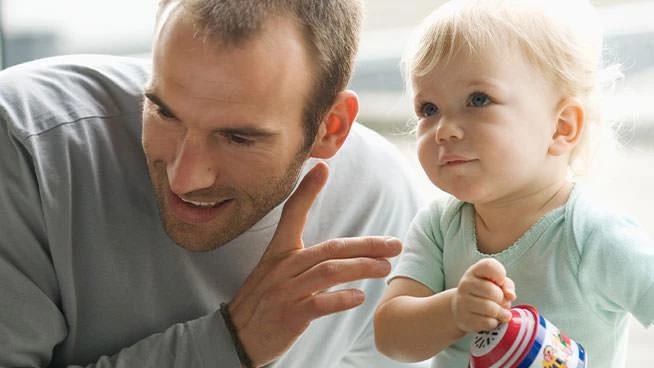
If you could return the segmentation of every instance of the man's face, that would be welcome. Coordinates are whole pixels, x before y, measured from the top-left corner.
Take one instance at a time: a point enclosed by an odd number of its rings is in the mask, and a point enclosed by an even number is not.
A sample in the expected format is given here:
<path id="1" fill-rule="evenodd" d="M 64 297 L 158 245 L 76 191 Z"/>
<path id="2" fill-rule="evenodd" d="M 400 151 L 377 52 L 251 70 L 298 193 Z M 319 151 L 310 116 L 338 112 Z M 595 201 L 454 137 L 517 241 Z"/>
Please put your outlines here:
<path id="1" fill-rule="evenodd" d="M 304 151 L 303 105 L 310 88 L 309 65 L 300 33 L 290 21 L 275 19 L 268 22 L 262 34 L 236 47 L 228 46 L 194 37 L 194 29 L 183 10 L 173 10 L 156 37 L 153 60 L 153 77 L 146 89 L 143 116 L 143 144 L 164 227 L 173 241 L 190 250 L 212 250 L 228 242 L 244 232 L 285 199 L 292 189 L 308 153 Z"/>

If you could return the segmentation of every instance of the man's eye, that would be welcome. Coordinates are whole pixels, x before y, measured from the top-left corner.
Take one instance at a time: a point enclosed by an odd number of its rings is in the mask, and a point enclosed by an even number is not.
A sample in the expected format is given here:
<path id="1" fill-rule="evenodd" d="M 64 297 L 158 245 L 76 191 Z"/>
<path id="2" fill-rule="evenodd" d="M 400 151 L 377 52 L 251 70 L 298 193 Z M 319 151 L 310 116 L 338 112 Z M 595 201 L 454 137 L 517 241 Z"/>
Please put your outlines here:
<path id="1" fill-rule="evenodd" d="M 226 134 L 225 137 L 227 138 L 228 142 L 232 144 L 248 146 L 254 144 L 254 140 L 246 138 L 238 135 L 232 134 Z"/>
<path id="2" fill-rule="evenodd" d="M 434 115 L 438 113 L 438 107 L 435 105 L 431 103 L 426 103 L 421 106 L 420 112 L 422 117 L 429 117 Z"/>
<path id="3" fill-rule="evenodd" d="M 175 118 L 173 114 L 169 111 L 160 107 L 156 107 L 156 111 L 159 116 L 165 119 L 173 119 Z"/>
<path id="4" fill-rule="evenodd" d="M 475 92 L 470 96 L 469 101 L 469 105 L 473 107 L 483 107 L 491 103 L 491 100 L 489 96 L 484 93 L 479 92 Z"/>

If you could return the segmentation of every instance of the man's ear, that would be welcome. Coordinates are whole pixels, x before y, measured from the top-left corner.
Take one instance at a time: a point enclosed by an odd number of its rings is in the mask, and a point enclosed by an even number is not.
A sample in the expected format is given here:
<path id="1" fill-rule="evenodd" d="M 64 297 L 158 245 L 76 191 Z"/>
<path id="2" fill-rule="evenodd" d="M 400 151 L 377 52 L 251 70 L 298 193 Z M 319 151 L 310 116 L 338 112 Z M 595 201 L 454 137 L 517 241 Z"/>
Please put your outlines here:
<path id="1" fill-rule="evenodd" d="M 339 93 L 336 98 L 334 103 L 321 123 L 319 128 L 318 133 L 310 154 L 312 157 L 324 159 L 331 158 L 341 147 L 348 135 L 358 112 L 359 107 L 357 95 L 352 91 L 347 90 Z"/>
<path id="2" fill-rule="evenodd" d="M 585 112 L 583 104 L 576 98 L 570 97 L 565 99 L 559 104 L 558 109 L 556 128 L 549 148 L 548 153 L 554 156 L 559 156 L 571 152 L 581 138 L 584 127 L 585 119 Z"/>

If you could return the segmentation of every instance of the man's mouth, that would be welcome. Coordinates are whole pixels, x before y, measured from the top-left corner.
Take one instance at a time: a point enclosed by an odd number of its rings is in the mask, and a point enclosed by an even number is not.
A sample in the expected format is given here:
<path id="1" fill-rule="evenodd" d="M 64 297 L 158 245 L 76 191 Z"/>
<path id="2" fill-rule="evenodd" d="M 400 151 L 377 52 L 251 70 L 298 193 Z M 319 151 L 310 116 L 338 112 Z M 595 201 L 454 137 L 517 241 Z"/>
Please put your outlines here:
<path id="1" fill-rule="evenodd" d="M 230 204 L 234 202 L 234 198 L 224 198 L 213 200 L 193 200 L 179 196 L 171 191 L 169 194 L 169 206 L 171 213 L 175 215 L 180 221 L 190 224 L 201 224 L 211 221 L 230 207 Z"/>
<path id="2" fill-rule="evenodd" d="M 180 198 L 182 202 L 198 207 L 203 208 L 211 208 L 215 207 L 220 204 L 227 201 L 227 200 L 214 201 L 212 202 L 198 201 L 188 200 L 178 196 L 178 198 Z"/>

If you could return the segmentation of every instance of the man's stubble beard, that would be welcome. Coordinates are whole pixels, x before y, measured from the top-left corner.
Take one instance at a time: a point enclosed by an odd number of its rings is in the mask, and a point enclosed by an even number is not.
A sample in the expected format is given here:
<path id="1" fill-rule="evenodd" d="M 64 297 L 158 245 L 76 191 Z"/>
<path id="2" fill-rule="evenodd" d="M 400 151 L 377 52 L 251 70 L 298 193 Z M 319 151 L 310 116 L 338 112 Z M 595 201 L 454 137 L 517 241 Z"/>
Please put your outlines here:
<path id="1" fill-rule="evenodd" d="M 258 187 L 247 193 L 240 191 L 232 204 L 237 206 L 229 210 L 233 213 L 226 220 L 219 223 L 210 222 L 200 225 L 194 225 L 181 222 L 165 207 L 166 199 L 169 189 L 165 164 L 161 161 L 147 162 L 149 174 L 155 190 L 156 199 L 163 228 L 171 239 L 182 248 L 192 251 L 212 251 L 226 244 L 248 230 L 287 198 L 298 182 L 303 163 L 308 157 L 308 151 L 306 147 L 297 153 L 282 176 L 261 179 Z M 245 202 L 249 205 L 245 210 L 242 206 Z M 212 231 L 205 231 L 209 227 L 213 227 Z"/>

